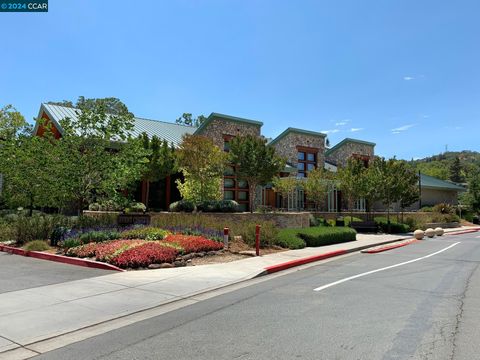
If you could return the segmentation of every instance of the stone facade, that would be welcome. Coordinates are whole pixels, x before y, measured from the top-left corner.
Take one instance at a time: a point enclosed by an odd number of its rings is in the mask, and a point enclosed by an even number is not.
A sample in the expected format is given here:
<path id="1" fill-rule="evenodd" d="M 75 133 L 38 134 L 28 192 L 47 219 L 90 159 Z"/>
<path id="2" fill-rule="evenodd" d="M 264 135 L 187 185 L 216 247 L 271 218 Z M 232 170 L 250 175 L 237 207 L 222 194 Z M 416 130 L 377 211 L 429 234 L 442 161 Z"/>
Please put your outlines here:
<path id="1" fill-rule="evenodd" d="M 233 121 L 227 119 L 219 118 L 213 118 L 199 133 L 199 135 L 202 135 L 212 139 L 215 144 L 222 149 L 224 148 L 224 141 L 226 136 L 233 136 L 252 135 L 260 137 L 261 125 L 252 124 Z"/>
<path id="2" fill-rule="evenodd" d="M 273 144 L 278 155 L 287 159 L 287 163 L 297 168 L 298 160 L 298 153 L 302 148 L 307 149 L 316 149 L 317 167 L 322 168 L 324 167 L 325 140 L 323 136 L 319 136 L 294 132 L 292 131 L 287 134 Z"/>
<path id="3" fill-rule="evenodd" d="M 350 141 L 347 141 L 336 148 L 332 148 L 332 152 L 327 152 L 326 156 L 326 160 L 338 166 L 344 166 L 349 158 L 356 155 L 367 158 L 370 160 L 374 157 L 374 145 L 372 145 Z"/>

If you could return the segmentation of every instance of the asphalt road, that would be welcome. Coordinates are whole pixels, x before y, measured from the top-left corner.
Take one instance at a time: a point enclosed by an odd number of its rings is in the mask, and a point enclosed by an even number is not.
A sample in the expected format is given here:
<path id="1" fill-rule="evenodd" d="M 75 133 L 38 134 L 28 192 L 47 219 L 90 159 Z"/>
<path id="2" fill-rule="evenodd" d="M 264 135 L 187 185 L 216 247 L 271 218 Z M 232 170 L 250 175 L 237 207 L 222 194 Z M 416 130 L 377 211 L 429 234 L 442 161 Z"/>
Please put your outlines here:
<path id="1" fill-rule="evenodd" d="M 0 252 L 0 293 L 21 290 L 35 287 L 48 285 L 86 278 L 104 275 L 113 273 L 111 271 L 101 270 L 59 263 L 43 260 Z"/>
<path id="2" fill-rule="evenodd" d="M 468 235 L 452 236 L 419 242 L 402 248 L 378 254 L 357 254 L 328 262 L 253 285 L 153 318 L 100 335 L 36 357 L 42 359 L 280 359 L 480 359 L 480 324 L 480 232 Z M 324 287 L 329 284 L 367 272 L 399 264 L 404 264 Z"/>

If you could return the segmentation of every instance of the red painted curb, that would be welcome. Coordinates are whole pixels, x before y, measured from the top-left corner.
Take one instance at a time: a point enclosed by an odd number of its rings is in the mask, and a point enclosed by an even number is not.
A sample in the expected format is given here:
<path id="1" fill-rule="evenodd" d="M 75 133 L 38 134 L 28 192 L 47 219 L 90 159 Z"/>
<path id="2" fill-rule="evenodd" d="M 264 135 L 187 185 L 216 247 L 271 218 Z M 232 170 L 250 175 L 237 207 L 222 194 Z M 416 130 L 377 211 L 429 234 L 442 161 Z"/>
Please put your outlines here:
<path id="1" fill-rule="evenodd" d="M 112 265 L 91 260 L 69 257 L 65 256 L 34 251 L 30 251 L 5 245 L 0 245 L 0 251 L 18 255 L 57 262 L 73 265 L 106 270 L 110 270 L 123 272 L 127 270 L 125 270 Z"/>
<path id="2" fill-rule="evenodd" d="M 415 239 L 414 239 L 407 242 L 399 244 L 393 245 L 388 246 L 376 249 L 362 251 L 362 253 L 366 253 L 373 254 L 398 248 L 409 245 L 417 241 L 419 241 Z"/>
<path id="3" fill-rule="evenodd" d="M 348 252 L 345 250 L 339 250 L 326 253 L 303 258 L 294 260 L 266 267 L 265 269 L 266 273 L 270 274 L 273 273 L 297 266 L 329 258 L 346 254 Z"/>

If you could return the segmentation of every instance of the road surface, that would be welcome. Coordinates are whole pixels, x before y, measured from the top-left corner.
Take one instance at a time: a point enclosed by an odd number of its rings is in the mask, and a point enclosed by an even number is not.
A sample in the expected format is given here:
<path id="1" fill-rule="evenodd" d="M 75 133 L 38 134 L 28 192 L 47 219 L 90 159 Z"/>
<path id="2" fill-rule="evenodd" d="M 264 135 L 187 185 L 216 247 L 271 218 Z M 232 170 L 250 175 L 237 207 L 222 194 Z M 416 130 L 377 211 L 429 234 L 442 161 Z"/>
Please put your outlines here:
<path id="1" fill-rule="evenodd" d="M 169 313 L 140 322 L 40 355 L 35 359 L 206 359 L 367 359 L 480 359 L 480 288 L 480 232 L 466 235 L 450 236 L 424 241 L 379 254 L 354 254 L 251 285 Z"/>

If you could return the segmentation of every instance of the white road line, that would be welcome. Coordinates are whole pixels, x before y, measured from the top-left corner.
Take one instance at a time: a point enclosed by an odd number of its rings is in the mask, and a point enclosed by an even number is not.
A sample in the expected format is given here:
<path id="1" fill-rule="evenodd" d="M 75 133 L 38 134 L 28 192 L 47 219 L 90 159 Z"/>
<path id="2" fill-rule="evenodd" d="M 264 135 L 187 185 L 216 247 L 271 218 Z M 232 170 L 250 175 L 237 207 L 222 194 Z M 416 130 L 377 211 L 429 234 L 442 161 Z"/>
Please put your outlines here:
<path id="1" fill-rule="evenodd" d="M 342 279 L 325 285 L 315 288 L 314 291 L 321 291 L 327 288 L 361 277 L 375 273 L 386 270 L 405 265 L 425 259 L 434 256 L 443 252 L 459 244 L 461 242 L 457 242 L 443 249 L 425 256 L 407 261 L 389 266 L 374 270 L 366 272 Z"/>

